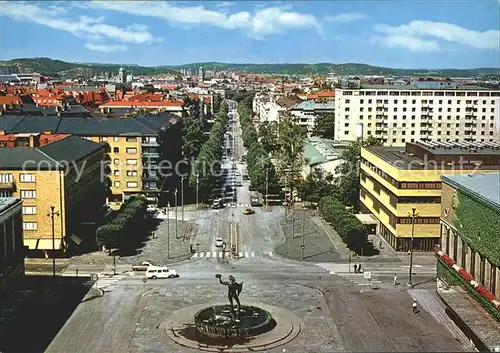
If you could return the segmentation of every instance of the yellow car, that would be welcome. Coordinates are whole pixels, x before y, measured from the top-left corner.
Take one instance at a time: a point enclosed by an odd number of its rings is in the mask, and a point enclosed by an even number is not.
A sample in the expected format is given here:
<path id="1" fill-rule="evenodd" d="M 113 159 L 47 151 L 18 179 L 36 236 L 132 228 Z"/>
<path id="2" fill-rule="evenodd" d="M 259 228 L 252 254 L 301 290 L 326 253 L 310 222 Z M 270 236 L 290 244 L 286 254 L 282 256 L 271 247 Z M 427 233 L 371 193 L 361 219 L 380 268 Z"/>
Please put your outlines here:
<path id="1" fill-rule="evenodd" d="M 244 210 L 243 213 L 245 215 L 251 215 L 255 213 L 255 211 L 249 208 L 248 208 Z"/>

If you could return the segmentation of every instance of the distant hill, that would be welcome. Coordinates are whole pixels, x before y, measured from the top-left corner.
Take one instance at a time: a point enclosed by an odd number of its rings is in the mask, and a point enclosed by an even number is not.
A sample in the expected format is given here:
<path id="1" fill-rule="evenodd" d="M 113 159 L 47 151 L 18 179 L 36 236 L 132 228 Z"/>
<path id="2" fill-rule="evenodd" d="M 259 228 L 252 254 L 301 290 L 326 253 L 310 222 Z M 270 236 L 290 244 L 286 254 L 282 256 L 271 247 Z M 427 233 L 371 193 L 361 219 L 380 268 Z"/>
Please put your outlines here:
<path id="1" fill-rule="evenodd" d="M 420 69 L 400 69 L 379 67 L 356 63 L 334 64 L 329 63 L 307 64 L 291 64 L 287 63 L 275 64 L 238 64 L 214 62 L 205 62 L 174 66 L 144 67 L 130 64 L 123 66 L 125 70 L 132 70 L 135 75 L 145 75 L 171 73 L 175 70 L 184 69 L 197 70 L 201 64 L 207 70 L 215 69 L 222 71 L 235 71 L 251 73 L 279 74 L 284 75 L 320 74 L 334 73 L 340 75 L 359 75 L 430 76 L 453 77 L 473 77 L 500 76 L 500 68 L 447 69 L 434 70 Z M 116 72 L 121 65 L 113 64 L 85 63 L 73 63 L 47 58 L 22 58 L 0 62 L 0 66 L 16 66 L 25 71 L 33 71 L 48 75 L 76 76 L 100 74 L 104 72 Z"/>

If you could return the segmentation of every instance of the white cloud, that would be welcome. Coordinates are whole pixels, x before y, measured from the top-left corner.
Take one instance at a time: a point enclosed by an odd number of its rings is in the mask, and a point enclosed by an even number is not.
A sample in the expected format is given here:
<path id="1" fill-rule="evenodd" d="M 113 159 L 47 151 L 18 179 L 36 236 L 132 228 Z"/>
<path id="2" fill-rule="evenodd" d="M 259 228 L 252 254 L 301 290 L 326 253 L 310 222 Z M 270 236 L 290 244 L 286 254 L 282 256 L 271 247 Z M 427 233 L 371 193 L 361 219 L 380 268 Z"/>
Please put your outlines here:
<path id="1" fill-rule="evenodd" d="M 34 23 L 48 27 L 57 30 L 68 32 L 78 37 L 93 41 L 97 40 L 108 39 L 114 40 L 119 42 L 139 44 L 142 43 L 148 43 L 161 41 L 161 38 L 155 38 L 147 29 L 147 27 L 135 24 L 125 28 L 121 28 L 104 23 L 104 17 L 92 18 L 86 16 L 82 16 L 78 18 L 64 18 L 59 16 L 64 12 L 55 10 L 53 5 L 51 8 L 44 8 L 35 3 L 19 2 L 5 2 L 0 2 L 3 15 L 7 16 L 15 20 Z"/>
<path id="2" fill-rule="evenodd" d="M 360 13 L 345 13 L 333 16 L 329 15 L 324 17 L 324 20 L 328 22 L 332 22 L 345 23 L 357 21 L 368 18 L 368 16 Z"/>
<path id="3" fill-rule="evenodd" d="M 234 2 L 224 1 L 226 2 L 221 2 L 216 4 L 216 8 L 222 9 L 225 8 L 231 7 L 235 5 L 235 2 Z"/>
<path id="4" fill-rule="evenodd" d="M 98 44 L 88 43 L 84 46 L 88 49 L 94 51 L 107 52 L 105 53 L 114 52 L 118 52 L 125 51 L 129 48 L 127 46 L 120 44 Z"/>
<path id="5" fill-rule="evenodd" d="M 429 21 L 413 21 L 408 24 L 395 27 L 384 25 L 377 25 L 374 29 L 383 35 L 374 37 L 375 41 L 386 45 L 390 47 L 401 47 L 409 49 L 413 51 L 431 51 L 439 50 L 438 40 L 451 42 L 469 46 L 473 48 L 479 49 L 500 50 L 500 30 L 475 31 L 463 28 L 453 24 Z"/>
<path id="6" fill-rule="evenodd" d="M 250 36 L 261 37 L 268 34 L 280 33 L 289 29 L 298 28 L 312 28 L 316 29 L 318 33 L 322 34 L 321 26 L 313 15 L 294 12 L 290 11 L 285 7 L 271 7 L 257 10 L 252 13 L 246 11 L 242 11 L 234 13 L 219 12 L 214 10 L 209 10 L 202 6 L 189 6 L 179 7 L 167 2 L 133 1 L 93 1 L 89 4 L 95 8 L 118 11 L 136 15 L 159 18 L 165 20 L 171 24 L 190 25 L 206 25 L 226 29 L 238 29 L 249 32 Z"/>

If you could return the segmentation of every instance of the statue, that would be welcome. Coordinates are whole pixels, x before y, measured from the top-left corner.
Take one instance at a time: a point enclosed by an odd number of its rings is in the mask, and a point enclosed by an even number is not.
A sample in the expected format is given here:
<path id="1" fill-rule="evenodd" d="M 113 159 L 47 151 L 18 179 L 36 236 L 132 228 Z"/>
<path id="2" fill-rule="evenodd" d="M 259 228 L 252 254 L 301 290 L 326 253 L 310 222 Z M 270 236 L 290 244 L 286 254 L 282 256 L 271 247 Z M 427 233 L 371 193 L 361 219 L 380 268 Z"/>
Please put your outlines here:
<path id="1" fill-rule="evenodd" d="M 241 309 L 241 305 L 239 300 L 239 296 L 242 290 L 242 288 L 243 282 L 239 283 L 236 282 L 234 277 L 233 276 L 229 276 L 229 281 L 224 281 L 223 282 L 222 277 L 219 273 L 214 276 L 219 279 L 220 284 L 228 286 L 228 297 L 230 304 L 232 314 L 234 311 L 234 309 L 233 298 L 236 302 L 238 311 L 238 315 Z"/>

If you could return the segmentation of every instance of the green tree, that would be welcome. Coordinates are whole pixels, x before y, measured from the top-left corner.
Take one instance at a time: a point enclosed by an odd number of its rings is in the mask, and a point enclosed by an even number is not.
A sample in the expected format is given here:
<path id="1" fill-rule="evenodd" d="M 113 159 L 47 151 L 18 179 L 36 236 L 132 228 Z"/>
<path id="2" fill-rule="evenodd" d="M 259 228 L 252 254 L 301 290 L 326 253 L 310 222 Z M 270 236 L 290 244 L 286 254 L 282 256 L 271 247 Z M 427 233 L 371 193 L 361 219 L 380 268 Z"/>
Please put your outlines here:
<path id="1" fill-rule="evenodd" d="M 104 224 L 97 228 L 96 235 L 97 245 L 100 247 L 104 246 L 108 249 L 108 253 L 111 254 L 112 248 L 116 248 L 118 246 L 119 238 L 121 233 L 121 229 L 119 225 L 113 224 Z"/>
<path id="2" fill-rule="evenodd" d="M 370 136 L 364 141 L 360 139 L 352 142 L 349 147 L 343 150 L 341 154 L 342 163 L 337 167 L 336 172 L 340 175 L 336 180 L 336 184 L 338 188 L 339 199 L 346 205 L 352 206 L 357 210 L 359 207 L 359 194 L 360 184 L 359 180 L 360 176 L 360 165 L 361 147 L 378 146 L 382 145 L 380 141 Z"/>
<path id="3" fill-rule="evenodd" d="M 308 176 L 297 185 L 297 191 L 300 198 L 304 201 L 318 203 L 322 198 L 334 194 L 334 178 L 332 174 L 328 173 L 325 175 L 320 175 L 322 174 L 313 170 Z"/>
<path id="4" fill-rule="evenodd" d="M 316 118 L 314 127 L 312 133 L 313 136 L 317 136 L 330 139 L 334 139 L 335 123 L 335 114 L 322 114 Z"/>
<path id="5" fill-rule="evenodd" d="M 274 153 L 277 149 L 277 122 L 264 122 L 259 125 L 258 131 L 258 135 L 261 143 L 263 147 L 266 151 L 270 153 Z"/>
<path id="6" fill-rule="evenodd" d="M 184 98 L 185 108 L 183 112 L 182 126 L 183 136 L 183 146 L 185 158 L 189 160 L 193 157 L 197 156 L 205 139 L 203 134 L 204 122 L 202 121 L 199 102 L 188 97 Z"/>

